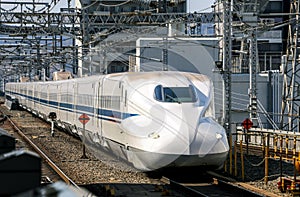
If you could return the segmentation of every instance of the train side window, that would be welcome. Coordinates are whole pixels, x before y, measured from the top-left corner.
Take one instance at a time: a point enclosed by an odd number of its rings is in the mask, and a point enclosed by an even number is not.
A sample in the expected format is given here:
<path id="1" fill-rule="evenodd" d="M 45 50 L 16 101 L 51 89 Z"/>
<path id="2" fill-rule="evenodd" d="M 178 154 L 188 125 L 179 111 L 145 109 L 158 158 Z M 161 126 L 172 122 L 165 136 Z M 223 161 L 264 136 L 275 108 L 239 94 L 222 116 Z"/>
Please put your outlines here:
<path id="1" fill-rule="evenodd" d="M 156 86 L 154 91 L 155 95 L 154 94 L 155 99 L 159 101 L 163 101 L 162 92 L 162 87 L 163 86 L 159 85 L 157 86 Z"/>

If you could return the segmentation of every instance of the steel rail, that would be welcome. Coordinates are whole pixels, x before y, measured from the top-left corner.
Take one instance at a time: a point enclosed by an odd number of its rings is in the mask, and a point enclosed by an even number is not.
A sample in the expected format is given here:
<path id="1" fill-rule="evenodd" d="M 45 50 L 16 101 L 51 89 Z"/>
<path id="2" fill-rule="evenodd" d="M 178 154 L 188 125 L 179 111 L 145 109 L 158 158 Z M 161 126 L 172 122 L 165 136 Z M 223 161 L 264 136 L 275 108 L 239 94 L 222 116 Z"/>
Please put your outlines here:
<path id="1" fill-rule="evenodd" d="M 209 196 L 205 194 L 190 187 L 186 186 L 185 185 L 175 181 L 163 176 L 161 179 L 162 182 L 169 185 L 171 188 L 182 191 L 183 192 L 189 196 L 196 196 L 203 197 L 207 197 Z"/>
<path id="2" fill-rule="evenodd" d="M 9 117 L 5 115 L 11 124 L 21 137 L 37 152 L 58 175 L 69 185 L 71 185 L 77 188 L 78 189 L 80 189 L 80 187 L 70 178 L 49 158 L 43 151 L 28 138 L 22 131 L 14 122 L 14 121 L 9 118 Z"/>
<path id="3" fill-rule="evenodd" d="M 214 186 L 214 191 L 217 192 L 213 195 L 223 196 L 225 190 L 226 192 L 231 191 L 233 195 L 234 194 L 240 194 L 244 196 L 251 196 L 256 197 L 254 196 L 260 197 L 265 195 L 263 194 L 267 194 L 267 196 L 273 196 L 273 195 L 267 192 L 265 192 L 259 189 L 256 189 L 247 184 L 240 183 L 231 178 L 225 177 L 214 172 L 210 171 L 207 171 L 208 175 L 212 177 L 210 179 L 214 181 L 205 183 L 204 182 L 198 183 L 187 183 L 189 184 L 181 183 L 175 181 L 163 176 L 161 179 L 161 181 L 168 185 L 172 188 L 183 192 L 189 196 L 196 196 L 207 197 L 211 195 L 207 193 L 210 190 L 205 190 L 205 187 L 210 186 Z"/>

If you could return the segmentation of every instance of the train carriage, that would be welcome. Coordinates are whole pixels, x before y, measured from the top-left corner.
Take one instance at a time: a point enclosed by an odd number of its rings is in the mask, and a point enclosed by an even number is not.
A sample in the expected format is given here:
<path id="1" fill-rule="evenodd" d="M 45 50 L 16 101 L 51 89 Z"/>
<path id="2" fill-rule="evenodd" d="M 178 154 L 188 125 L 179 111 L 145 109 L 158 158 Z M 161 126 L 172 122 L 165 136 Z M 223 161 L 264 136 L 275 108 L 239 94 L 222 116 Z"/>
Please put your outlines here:
<path id="1" fill-rule="evenodd" d="M 103 150 L 110 151 L 115 155 L 130 163 L 139 170 L 153 170 L 169 166 L 202 166 L 208 168 L 218 168 L 222 166 L 227 156 L 229 148 L 225 131 L 214 119 L 213 86 L 212 81 L 205 75 L 189 73 L 169 71 L 165 72 L 123 73 L 95 76 L 61 81 L 22 83 L 6 83 L 6 94 L 15 97 L 19 100 L 20 105 L 27 109 L 36 111 L 39 116 L 46 118 L 51 111 L 57 115 L 56 124 L 81 137 L 82 141 L 93 150 Z M 78 117 L 83 114 L 87 114 L 91 120 L 85 125 L 85 131 Z"/>

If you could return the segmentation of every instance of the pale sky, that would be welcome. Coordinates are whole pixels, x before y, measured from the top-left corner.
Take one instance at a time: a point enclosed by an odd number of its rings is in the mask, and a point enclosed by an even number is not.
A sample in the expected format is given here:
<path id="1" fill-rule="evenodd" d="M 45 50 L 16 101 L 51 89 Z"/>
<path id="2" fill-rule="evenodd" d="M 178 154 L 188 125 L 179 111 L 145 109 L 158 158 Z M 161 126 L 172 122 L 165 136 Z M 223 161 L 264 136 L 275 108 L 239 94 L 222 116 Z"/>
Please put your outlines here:
<path id="1" fill-rule="evenodd" d="M 187 5 L 187 11 L 190 12 L 198 11 L 207 12 L 211 12 L 212 9 L 210 8 L 212 4 L 216 1 L 214 0 L 188 0 Z M 209 8 L 211 9 L 203 10 L 207 8 Z"/>
<path id="2" fill-rule="evenodd" d="M 216 0 L 187 0 L 187 11 L 190 12 L 198 11 L 205 12 L 210 12 L 213 10 L 209 7 L 211 7 L 215 1 Z M 60 9 L 58 8 L 63 7 L 67 7 L 67 4 L 68 0 L 60 0 L 58 4 L 55 7 L 53 11 L 55 12 L 59 12 Z M 71 0 L 71 7 L 75 7 L 75 1 L 77 0 Z M 51 0 L 39 0 L 36 2 L 51 2 Z M 23 1 L 25 2 L 27 0 L 17 0 L 19 1 Z M 10 7 L 14 7 L 15 5 L 12 4 Z M 8 7 L 10 6 L 5 6 Z M 37 10 L 39 9 L 38 7 Z M 210 9 L 205 9 L 208 8 Z"/>
<path id="3" fill-rule="evenodd" d="M 187 11 L 190 12 L 199 11 L 206 12 L 210 12 L 213 10 L 209 7 L 211 7 L 215 1 L 216 0 L 187 0 Z M 59 9 L 60 5 L 65 5 L 62 7 L 66 7 L 66 4 L 67 0 L 60 0 L 59 4 L 57 6 Z M 70 3 L 74 5 L 75 0 L 71 0 L 72 3 Z M 41 0 L 44 2 L 46 1 L 47 3 L 47 0 Z M 205 9 L 208 8 L 210 9 Z"/>

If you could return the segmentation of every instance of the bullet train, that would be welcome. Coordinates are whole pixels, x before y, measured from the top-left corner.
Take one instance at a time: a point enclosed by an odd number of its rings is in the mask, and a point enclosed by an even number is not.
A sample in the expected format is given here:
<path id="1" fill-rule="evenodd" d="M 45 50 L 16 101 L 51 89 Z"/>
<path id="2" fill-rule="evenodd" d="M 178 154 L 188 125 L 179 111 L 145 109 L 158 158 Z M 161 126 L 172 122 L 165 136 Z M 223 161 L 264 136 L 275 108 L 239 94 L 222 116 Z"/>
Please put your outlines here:
<path id="1" fill-rule="evenodd" d="M 166 72 L 122 73 L 94 76 L 58 81 L 15 83 L 7 83 L 5 89 L 6 97 L 15 98 L 20 106 L 45 119 L 49 119 L 49 114 L 54 114 L 55 124 L 80 137 L 86 146 L 90 147 L 94 150 L 108 151 L 142 171 L 151 171 L 167 167 L 183 167 L 198 166 L 204 169 L 216 169 L 222 167 L 229 150 L 227 138 L 224 128 L 214 121 L 213 83 L 206 75 L 185 72 L 165 71 Z"/>

